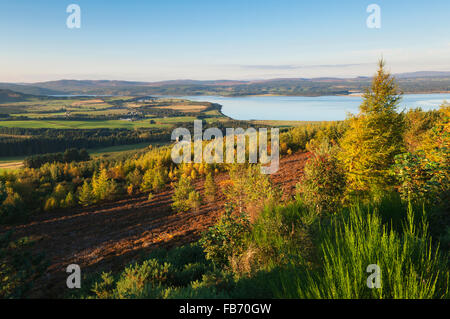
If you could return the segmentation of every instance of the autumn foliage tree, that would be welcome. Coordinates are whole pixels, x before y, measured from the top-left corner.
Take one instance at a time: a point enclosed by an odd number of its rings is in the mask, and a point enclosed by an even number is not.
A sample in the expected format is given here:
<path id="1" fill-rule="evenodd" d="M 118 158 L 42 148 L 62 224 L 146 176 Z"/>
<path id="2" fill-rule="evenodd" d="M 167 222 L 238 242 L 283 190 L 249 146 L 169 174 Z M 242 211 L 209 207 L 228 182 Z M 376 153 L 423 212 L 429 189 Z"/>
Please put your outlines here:
<path id="1" fill-rule="evenodd" d="M 115 182 L 109 178 L 108 174 L 106 169 L 102 169 L 98 175 L 94 174 L 92 181 L 92 189 L 93 193 L 98 201 L 108 199 L 112 199 L 117 191 L 117 186 Z"/>
<path id="2" fill-rule="evenodd" d="M 422 134 L 423 137 L 415 152 L 402 154 L 396 157 L 396 163 L 392 169 L 399 183 L 398 188 L 404 200 L 423 201 L 438 203 L 448 203 L 450 187 L 450 106 L 446 105 L 442 105 L 438 113 L 439 119 L 431 129 Z"/>

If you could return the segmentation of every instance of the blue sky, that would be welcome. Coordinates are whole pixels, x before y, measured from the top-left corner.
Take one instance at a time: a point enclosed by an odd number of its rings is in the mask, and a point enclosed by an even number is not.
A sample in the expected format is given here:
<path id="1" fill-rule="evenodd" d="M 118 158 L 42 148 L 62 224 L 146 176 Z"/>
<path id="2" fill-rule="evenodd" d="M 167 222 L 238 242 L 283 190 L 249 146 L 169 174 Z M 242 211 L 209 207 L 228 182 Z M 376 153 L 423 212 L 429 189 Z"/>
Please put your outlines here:
<path id="1" fill-rule="evenodd" d="M 374 72 L 376 59 L 384 55 L 393 73 L 425 70 L 450 71 L 450 0 L 370 0 L 321 0 L 312 1 L 264 0 L 149 0 L 145 1 L 59 0 L 0 0 L 0 82 L 30 82 L 65 78 L 82 79 L 109 79 L 153 81 L 175 79 L 253 79 L 283 77 L 351 76 L 370 75 Z M 381 7 L 381 29 L 370 29 L 366 27 L 367 6 L 374 3 Z M 74 2 L 81 7 L 81 29 L 68 29 L 66 7 Z"/>

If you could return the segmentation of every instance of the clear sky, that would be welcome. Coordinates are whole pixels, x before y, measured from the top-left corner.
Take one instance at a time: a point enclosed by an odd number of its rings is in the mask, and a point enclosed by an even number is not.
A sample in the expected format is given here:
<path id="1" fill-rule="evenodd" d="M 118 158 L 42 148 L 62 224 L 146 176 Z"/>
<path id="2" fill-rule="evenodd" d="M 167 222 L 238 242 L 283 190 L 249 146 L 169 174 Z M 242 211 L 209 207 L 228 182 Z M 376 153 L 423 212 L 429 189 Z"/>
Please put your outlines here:
<path id="1" fill-rule="evenodd" d="M 255 79 L 281 77 L 355 76 L 373 74 L 378 57 L 384 56 L 393 73 L 417 71 L 450 71 L 450 0 L 343 0 L 316 0 L 312 1 L 292 0 L 148 0 L 144 1 L 130 0 L 0 0 L 0 82 L 30 82 L 61 79 L 106 79 L 152 81 L 175 79 Z M 68 29 L 66 7 L 74 2 L 81 7 L 81 29 Z M 381 29 L 369 29 L 365 23 L 369 14 L 365 9 L 373 2 L 381 7 Z"/>

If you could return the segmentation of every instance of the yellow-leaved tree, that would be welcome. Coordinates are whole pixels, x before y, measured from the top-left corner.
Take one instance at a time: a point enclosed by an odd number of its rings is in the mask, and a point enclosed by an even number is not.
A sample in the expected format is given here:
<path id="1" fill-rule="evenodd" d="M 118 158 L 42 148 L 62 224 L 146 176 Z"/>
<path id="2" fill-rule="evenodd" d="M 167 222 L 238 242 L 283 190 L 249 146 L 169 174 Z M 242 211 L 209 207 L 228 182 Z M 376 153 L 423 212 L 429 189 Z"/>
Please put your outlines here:
<path id="1" fill-rule="evenodd" d="M 439 118 L 437 122 L 433 128 L 424 134 L 424 138 L 421 144 L 418 148 L 419 150 L 423 150 L 429 159 L 444 164 L 448 167 L 450 166 L 450 158 L 449 154 L 450 150 L 450 103 L 444 103 L 439 110 Z"/>
<path id="2" fill-rule="evenodd" d="M 371 86 L 364 95 L 359 114 L 351 116 L 347 119 L 349 126 L 340 143 L 341 150 L 338 156 L 346 172 L 348 190 L 350 195 L 366 198 L 370 195 L 377 195 L 381 191 L 386 189 L 391 183 L 390 167 L 394 162 L 394 157 L 405 150 L 403 135 L 405 126 L 403 114 L 397 112 L 398 106 L 401 96 L 394 79 L 385 69 L 385 61 L 380 59 L 378 71 L 373 79 Z"/>

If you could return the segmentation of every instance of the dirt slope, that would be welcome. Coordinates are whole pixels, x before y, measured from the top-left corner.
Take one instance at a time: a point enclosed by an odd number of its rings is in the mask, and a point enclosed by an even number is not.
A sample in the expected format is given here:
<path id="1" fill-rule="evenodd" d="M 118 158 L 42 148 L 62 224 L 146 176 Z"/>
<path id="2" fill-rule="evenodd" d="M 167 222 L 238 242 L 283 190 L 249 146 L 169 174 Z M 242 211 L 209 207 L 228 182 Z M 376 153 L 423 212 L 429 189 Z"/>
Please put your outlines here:
<path id="1" fill-rule="evenodd" d="M 46 297 L 61 297 L 63 292 L 67 290 L 65 282 L 67 275 L 64 271 L 69 264 L 79 264 L 83 274 L 103 270 L 118 270 L 141 255 L 158 247 L 171 247 L 188 243 L 197 240 L 203 231 L 214 224 L 223 212 L 224 198 L 219 189 L 217 193 L 218 197 L 216 201 L 204 203 L 198 212 L 174 213 L 171 208 L 172 189 L 168 188 L 164 191 L 157 194 L 149 201 L 145 195 L 120 200 L 99 206 L 52 212 L 38 216 L 28 223 L 15 227 L 15 237 L 29 236 L 37 240 L 35 251 L 44 252 L 50 263 L 45 278 L 36 283 L 33 296 Z M 287 198 L 291 196 L 301 175 L 307 154 L 298 153 L 281 159 L 280 170 L 270 178 L 282 188 Z M 226 174 L 216 176 L 216 184 L 227 178 Z M 199 182 L 194 186 L 203 193 L 203 182 Z M 0 228 L 0 232 L 7 230 Z"/>

